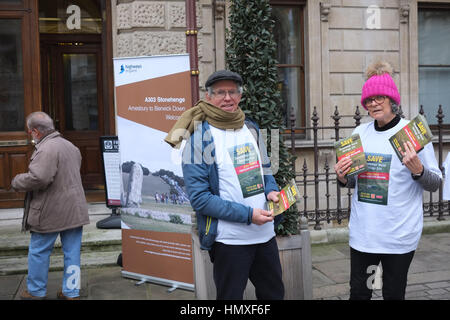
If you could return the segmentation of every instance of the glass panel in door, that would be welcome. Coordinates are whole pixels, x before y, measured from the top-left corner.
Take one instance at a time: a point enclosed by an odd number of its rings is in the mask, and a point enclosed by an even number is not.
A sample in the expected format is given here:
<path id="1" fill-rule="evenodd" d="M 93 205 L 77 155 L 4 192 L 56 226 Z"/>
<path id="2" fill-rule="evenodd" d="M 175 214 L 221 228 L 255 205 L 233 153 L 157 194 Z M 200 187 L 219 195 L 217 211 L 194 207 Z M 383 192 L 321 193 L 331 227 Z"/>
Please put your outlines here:
<path id="1" fill-rule="evenodd" d="M 65 127 L 65 130 L 89 131 L 87 130 L 95 131 L 99 129 L 99 116 L 97 84 L 97 58 L 95 54 L 83 54 L 63 54 L 64 82 Z"/>
<path id="2" fill-rule="evenodd" d="M 22 25 L 20 19 L 0 19 L 0 131 L 24 131 L 24 93 L 23 70 L 22 47 Z"/>

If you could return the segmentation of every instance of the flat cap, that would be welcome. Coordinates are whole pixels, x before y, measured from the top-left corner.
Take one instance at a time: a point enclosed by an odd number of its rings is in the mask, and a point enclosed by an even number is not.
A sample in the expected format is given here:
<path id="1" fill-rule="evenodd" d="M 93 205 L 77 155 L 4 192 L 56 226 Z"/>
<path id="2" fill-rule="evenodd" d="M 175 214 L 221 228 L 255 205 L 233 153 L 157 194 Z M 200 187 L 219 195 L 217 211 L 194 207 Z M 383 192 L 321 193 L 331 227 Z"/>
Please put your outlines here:
<path id="1" fill-rule="evenodd" d="M 235 82 L 239 85 L 242 85 L 242 79 L 240 75 L 234 72 L 227 70 L 219 70 L 210 75 L 207 80 L 205 84 L 205 87 L 210 87 L 215 83 L 219 81 L 226 80 L 230 80 Z"/>

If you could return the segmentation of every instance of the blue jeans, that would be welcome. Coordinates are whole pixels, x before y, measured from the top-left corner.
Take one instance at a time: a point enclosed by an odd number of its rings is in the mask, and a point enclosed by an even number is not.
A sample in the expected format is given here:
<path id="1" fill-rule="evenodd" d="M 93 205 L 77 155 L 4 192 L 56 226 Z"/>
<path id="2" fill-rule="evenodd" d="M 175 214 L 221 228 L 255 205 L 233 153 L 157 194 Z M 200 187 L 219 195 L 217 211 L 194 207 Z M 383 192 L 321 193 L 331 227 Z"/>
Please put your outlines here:
<path id="1" fill-rule="evenodd" d="M 64 272 L 62 286 L 62 291 L 65 296 L 70 297 L 78 297 L 81 284 L 80 256 L 82 233 L 82 227 L 79 227 L 59 232 L 49 233 L 42 233 L 32 232 L 30 241 L 28 257 L 28 267 L 27 288 L 29 293 L 34 296 L 43 297 L 46 295 L 50 257 L 56 238 L 60 235 L 63 253 L 64 253 Z"/>

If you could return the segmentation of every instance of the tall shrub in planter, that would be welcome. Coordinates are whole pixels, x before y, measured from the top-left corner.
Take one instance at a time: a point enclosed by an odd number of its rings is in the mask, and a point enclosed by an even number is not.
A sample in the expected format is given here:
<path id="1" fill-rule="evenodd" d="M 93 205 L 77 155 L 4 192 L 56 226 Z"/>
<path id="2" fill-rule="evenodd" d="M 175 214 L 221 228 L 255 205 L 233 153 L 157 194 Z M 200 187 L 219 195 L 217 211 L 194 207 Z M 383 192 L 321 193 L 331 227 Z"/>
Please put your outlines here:
<path id="1" fill-rule="evenodd" d="M 238 73 L 242 76 L 244 84 L 244 91 L 240 106 L 249 118 L 254 120 L 263 129 L 267 129 L 268 136 L 267 145 L 269 156 L 271 153 L 271 129 L 277 129 L 279 133 L 285 129 L 283 121 L 284 115 L 281 106 L 281 94 L 278 88 L 277 62 L 275 58 L 276 52 L 276 45 L 272 31 L 274 24 L 271 14 L 271 8 L 268 0 L 233 0 L 231 5 L 229 18 L 230 28 L 227 32 L 226 47 L 226 61 L 228 69 Z M 292 164 L 293 157 L 288 151 L 281 139 L 281 133 L 274 138 L 280 138 L 279 145 L 279 169 L 275 176 L 276 181 L 282 189 L 295 175 Z M 284 213 L 284 219 L 275 232 L 279 235 L 299 234 L 297 208 L 294 206 Z M 271 157 L 273 162 L 275 154 Z"/>

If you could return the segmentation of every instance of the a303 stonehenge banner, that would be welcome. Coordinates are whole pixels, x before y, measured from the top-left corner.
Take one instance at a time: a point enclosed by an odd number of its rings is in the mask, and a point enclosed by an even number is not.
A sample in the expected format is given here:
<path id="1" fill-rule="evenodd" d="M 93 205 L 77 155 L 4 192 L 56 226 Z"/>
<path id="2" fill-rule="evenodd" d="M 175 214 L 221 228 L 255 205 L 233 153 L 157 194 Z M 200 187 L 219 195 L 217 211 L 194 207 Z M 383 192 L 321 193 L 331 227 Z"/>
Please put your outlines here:
<path id="1" fill-rule="evenodd" d="M 181 151 L 175 151 L 163 140 L 181 114 L 191 106 L 190 67 L 188 55 L 168 55 L 114 59 L 114 74 L 116 98 L 116 119 L 121 161 L 121 200 L 123 276 L 190 289 L 194 288 L 191 235 L 191 216 L 192 210 L 185 189 L 181 166 Z"/>

